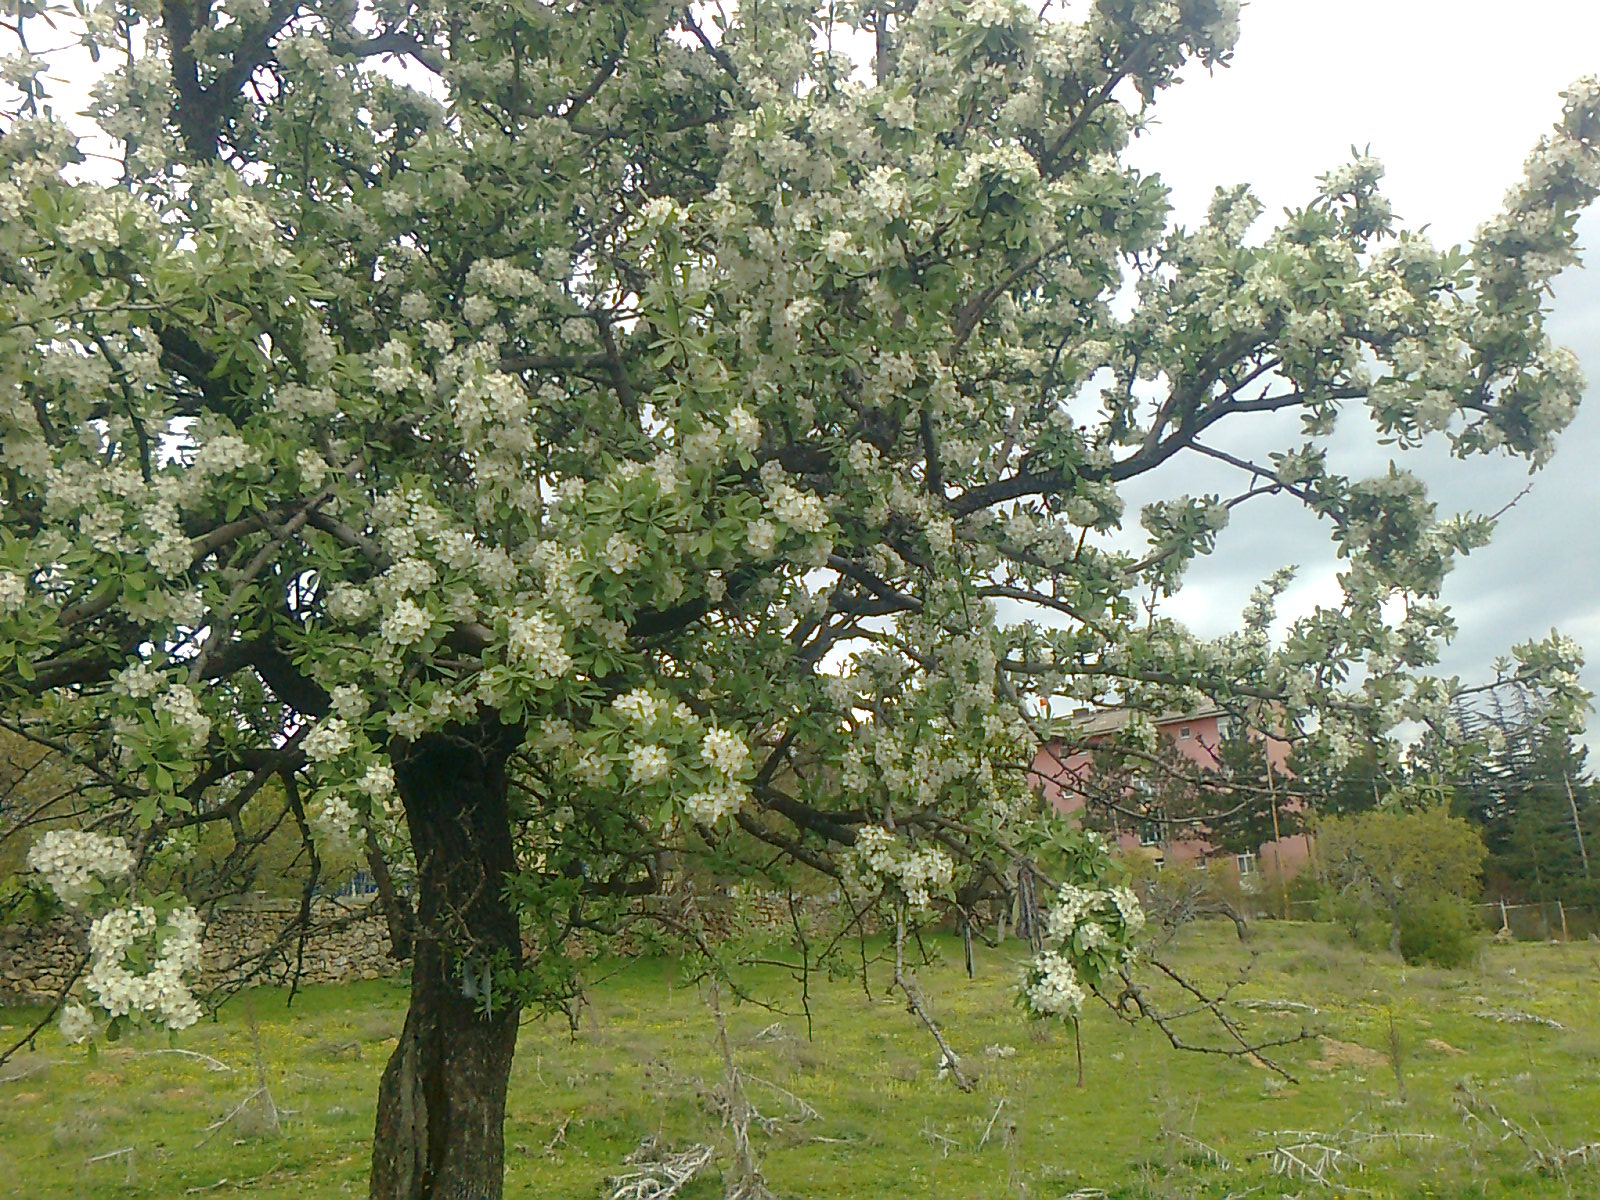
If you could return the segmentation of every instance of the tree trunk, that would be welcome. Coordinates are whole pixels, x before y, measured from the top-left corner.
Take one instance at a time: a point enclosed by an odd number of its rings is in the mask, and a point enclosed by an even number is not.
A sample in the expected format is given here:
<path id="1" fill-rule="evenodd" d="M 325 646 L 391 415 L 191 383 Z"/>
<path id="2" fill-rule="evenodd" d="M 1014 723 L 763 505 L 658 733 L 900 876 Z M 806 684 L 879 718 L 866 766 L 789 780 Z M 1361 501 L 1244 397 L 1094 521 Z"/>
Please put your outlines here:
<path id="1" fill-rule="evenodd" d="M 497 724 L 427 735 L 393 762 L 418 869 L 411 996 L 403 1032 L 384 1072 L 379 1090 L 370 1185 L 371 1200 L 500 1200 L 503 1190 L 503 1132 L 506 1092 L 518 1028 L 519 1005 L 494 989 L 490 967 L 515 968 L 522 962 L 518 919 L 505 897 L 506 878 L 514 868 L 505 764 L 520 735 Z"/>

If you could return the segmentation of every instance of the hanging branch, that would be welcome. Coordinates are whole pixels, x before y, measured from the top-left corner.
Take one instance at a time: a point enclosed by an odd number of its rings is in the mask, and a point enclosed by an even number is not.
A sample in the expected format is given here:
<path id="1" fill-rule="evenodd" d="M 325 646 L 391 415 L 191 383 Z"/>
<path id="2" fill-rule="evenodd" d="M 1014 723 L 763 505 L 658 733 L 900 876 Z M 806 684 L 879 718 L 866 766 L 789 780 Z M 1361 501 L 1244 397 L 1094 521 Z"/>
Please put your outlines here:
<path id="1" fill-rule="evenodd" d="M 973 1084 L 962 1070 L 959 1061 L 939 1028 L 929 1013 L 916 983 L 904 970 L 904 952 L 905 926 L 903 905 L 896 905 L 893 983 L 906 998 L 908 1010 L 919 1018 L 937 1043 L 942 1055 L 941 1066 L 949 1071 L 953 1080 L 962 1092 L 972 1092 Z"/>

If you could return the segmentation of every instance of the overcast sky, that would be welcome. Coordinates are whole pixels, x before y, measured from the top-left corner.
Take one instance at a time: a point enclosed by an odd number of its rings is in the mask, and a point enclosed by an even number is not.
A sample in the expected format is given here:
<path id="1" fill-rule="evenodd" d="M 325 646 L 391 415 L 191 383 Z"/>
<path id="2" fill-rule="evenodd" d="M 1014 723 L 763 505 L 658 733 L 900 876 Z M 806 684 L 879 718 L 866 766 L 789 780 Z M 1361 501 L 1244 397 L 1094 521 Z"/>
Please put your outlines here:
<path id="1" fill-rule="evenodd" d="M 1583 74 L 1600 74 L 1600 2 L 1577 0 L 1254 0 L 1245 7 L 1234 64 L 1212 74 L 1195 69 L 1156 102 L 1157 124 L 1132 150 L 1135 163 L 1160 172 L 1172 189 L 1178 219 L 1192 224 L 1202 215 L 1215 185 L 1249 181 L 1267 206 L 1266 219 L 1311 197 L 1316 175 L 1349 158 L 1351 145 L 1370 150 L 1387 166 L 1386 191 L 1406 225 L 1427 225 L 1441 244 L 1468 240 L 1519 175 L 1523 158 L 1560 112 L 1559 90 Z M 1600 689 L 1600 400 L 1594 388 L 1551 463 L 1532 478 L 1533 488 L 1501 521 L 1494 543 L 1459 563 L 1444 592 L 1461 628 L 1442 669 L 1469 679 L 1487 678 L 1493 659 L 1514 643 L 1559 629 L 1586 647 L 1588 688 Z M 1302 575 L 1282 606 L 1287 617 L 1338 597 L 1327 533 L 1293 501 L 1252 501 L 1221 536 L 1215 555 L 1197 562 L 1170 611 L 1203 635 L 1232 629 L 1252 586 L 1280 564 L 1299 563 Z M 1457 460 L 1425 451 L 1400 458 L 1424 478 L 1444 510 L 1496 511 L 1531 481 L 1525 466 L 1513 460 Z M 1597 212 L 1579 226 L 1597 266 L 1565 272 L 1552 302 L 1551 333 L 1578 353 L 1589 378 L 1600 385 L 1600 217 Z M 1336 468 L 1365 475 L 1382 470 L 1391 452 L 1357 429 L 1342 430 L 1333 457 Z M 1159 492 L 1237 492 L 1240 475 L 1199 463 L 1164 476 Z"/>

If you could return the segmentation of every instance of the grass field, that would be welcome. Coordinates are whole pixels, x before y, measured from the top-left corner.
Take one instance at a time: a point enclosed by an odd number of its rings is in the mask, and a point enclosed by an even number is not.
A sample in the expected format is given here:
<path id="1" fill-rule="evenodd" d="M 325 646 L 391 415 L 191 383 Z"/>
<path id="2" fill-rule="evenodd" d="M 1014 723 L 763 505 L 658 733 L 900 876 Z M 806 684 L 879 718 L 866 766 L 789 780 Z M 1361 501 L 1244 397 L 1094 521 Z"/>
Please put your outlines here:
<path id="1" fill-rule="evenodd" d="M 812 981 L 813 1036 L 803 1015 L 725 1003 L 733 1051 L 761 1112 L 793 1117 L 797 1096 L 817 1114 L 755 1138 L 768 1182 L 779 1196 L 980 1198 L 1185 1197 L 1336 1195 L 1305 1172 L 1378 1197 L 1600 1197 L 1600 1150 L 1558 1166 L 1554 1156 L 1600 1139 L 1600 945 L 1485 945 L 1478 967 L 1458 972 L 1411 968 L 1355 949 L 1329 927 L 1259 923 L 1253 937 L 1261 956 L 1236 996 L 1270 1005 L 1247 1012 L 1252 1029 L 1315 1035 L 1280 1052 L 1292 1084 L 1246 1061 L 1173 1051 L 1152 1027 L 1126 1028 L 1102 1010 L 1084 1020 L 1086 1087 L 1078 1090 L 1071 1031 L 1030 1027 L 1010 1001 L 1015 953 L 980 948 L 976 981 L 964 977 L 953 942 L 918 978 L 962 1059 L 979 1077 L 971 1095 L 938 1078 L 934 1045 L 875 971 L 870 998 L 858 980 Z M 287 1010 L 282 992 L 258 991 L 175 1041 L 143 1035 L 90 1056 L 50 1032 L 0 1071 L 0 1194 L 32 1199 L 243 1195 L 301 1200 L 363 1194 L 376 1083 L 404 1010 L 404 991 L 383 983 L 306 989 Z M 665 1147 L 728 1143 L 704 1098 L 724 1074 L 705 997 L 675 959 L 631 963 L 596 986 L 576 1034 L 562 1020 L 525 1026 L 512 1083 L 507 1132 L 508 1197 L 595 1197 L 645 1136 Z M 1247 957 L 1226 927 L 1196 925 L 1176 955 L 1198 976 L 1221 982 Z M 282 1121 L 274 1132 L 257 1102 L 208 1133 L 258 1087 L 258 1062 Z M 777 969 L 755 979 L 763 996 L 794 1002 L 795 986 Z M 722 1195 L 716 1162 L 680 1194 L 687 1200 Z M 8 1040 L 35 1013 L 0 1011 Z M 1469 1091 L 1483 1120 L 1464 1119 L 1460 1104 Z"/>

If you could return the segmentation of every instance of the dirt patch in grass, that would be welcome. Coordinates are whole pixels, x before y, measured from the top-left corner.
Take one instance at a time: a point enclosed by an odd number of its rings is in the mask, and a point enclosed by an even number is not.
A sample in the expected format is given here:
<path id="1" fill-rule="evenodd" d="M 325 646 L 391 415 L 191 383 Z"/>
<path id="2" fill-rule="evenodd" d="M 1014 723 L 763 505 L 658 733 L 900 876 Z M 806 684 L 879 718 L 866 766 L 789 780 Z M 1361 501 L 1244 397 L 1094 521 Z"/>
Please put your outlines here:
<path id="1" fill-rule="evenodd" d="M 1320 1039 L 1321 1057 L 1307 1064 L 1315 1070 L 1332 1071 L 1345 1066 L 1370 1069 L 1387 1065 L 1388 1057 L 1380 1052 L 1353 1042 L 1348 1042 L 1324 1036 Z"/>

